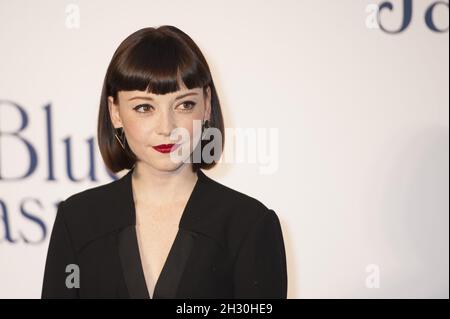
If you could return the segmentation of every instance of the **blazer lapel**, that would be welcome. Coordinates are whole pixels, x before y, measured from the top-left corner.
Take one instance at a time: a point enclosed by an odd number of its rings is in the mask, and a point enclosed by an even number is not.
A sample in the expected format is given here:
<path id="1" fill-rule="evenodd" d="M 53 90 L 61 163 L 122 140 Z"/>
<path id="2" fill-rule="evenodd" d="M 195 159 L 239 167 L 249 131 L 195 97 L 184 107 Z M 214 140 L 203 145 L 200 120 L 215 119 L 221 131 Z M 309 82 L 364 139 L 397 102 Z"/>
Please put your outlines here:
<path id="1" fill-rule="evenodd" d="M 187 230 L 179 229 L 161 273 L 156 283 L 153 295 L 153 299 L 175 299 L 178 287 L 180 281 L 193 247 L 196 234 Z"/>
<path id="2" fill-rule="evenodd" d="M 124 277 L 128 290 L 130 299 L 146 299 L 150 298 L 146 284 L 141 262 L 135 227 L 132 225 L 124 228 L 118 233 L 118 249 Z"/>

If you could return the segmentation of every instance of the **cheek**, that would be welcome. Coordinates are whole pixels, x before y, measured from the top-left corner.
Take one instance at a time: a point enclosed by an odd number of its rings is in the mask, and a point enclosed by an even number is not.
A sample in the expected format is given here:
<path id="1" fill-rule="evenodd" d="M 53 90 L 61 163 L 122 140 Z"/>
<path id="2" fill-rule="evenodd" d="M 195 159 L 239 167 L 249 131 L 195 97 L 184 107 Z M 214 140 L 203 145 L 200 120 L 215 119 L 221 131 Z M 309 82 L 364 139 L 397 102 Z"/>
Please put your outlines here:
<path id="1" fill-rule="evenodd" d="M 178 126 L 183 128 L 187 130 L 191 136 L 193 131 L 194 125 L 194 119 L 184 119 Z"/>
<path id="2" fill-rule="evenodd" d="M 130 140 L 139 141 L 137 142 L 142 142 L 146 139 L 148 139 L 148 137 L 151 131 L 151 128 L 149 124 L 142 121 L 137 121 L 132 119 L 124 123 L 124 125 L 127 129 L 127 133 Z"/>
<path id="3" fill-rule="evenodd" d="M 196 129 L 200 130 L 201 128 L 201 121 L 202 117 L 201 114 L 199 115 L 196 114 L 191 117 L 181 119 L 178 124 L 177 127 L 181 127 L 188 131 L 191 138 L 193 137 L 194 131 Z"/>

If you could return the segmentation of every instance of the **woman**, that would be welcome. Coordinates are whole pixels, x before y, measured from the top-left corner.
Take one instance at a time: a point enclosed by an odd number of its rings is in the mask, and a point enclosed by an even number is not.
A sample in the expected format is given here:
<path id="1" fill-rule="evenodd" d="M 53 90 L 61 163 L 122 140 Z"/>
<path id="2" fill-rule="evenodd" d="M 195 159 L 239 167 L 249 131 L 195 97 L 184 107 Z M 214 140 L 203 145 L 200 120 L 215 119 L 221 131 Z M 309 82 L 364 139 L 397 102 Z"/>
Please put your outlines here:
<path id="1" fill-rule="evenodd" d="M 208 169 L 214 166 L 223 149 L 224 127 L 220 104 L 207 62 L 198 47 L 188 35 L 173 26 L 140 29 L 124 40 L 115 52 L 106 74 L 101 97 L 98 124 L 98 142 L 105 164 L 113 172 L 129 169 L 128 173 L 118 180 L 73 195 L 60 203 L 51 236 L 46 262 L 42 298 L 287 298 L 287 276 L 285 251 L 281 227 L 276 213 L 254 198 L 227 187 L 204 174 L 201 169 Z M 211 141 L 205 143 L 206 131 L 216 130 Z M 203 152 L 211 142 L 215 146 L 211 151 Z M 200 135 L 194 124 L 201 121 Z M 201 157 L 196 161 L 194 156 L 200 148 Z"/>

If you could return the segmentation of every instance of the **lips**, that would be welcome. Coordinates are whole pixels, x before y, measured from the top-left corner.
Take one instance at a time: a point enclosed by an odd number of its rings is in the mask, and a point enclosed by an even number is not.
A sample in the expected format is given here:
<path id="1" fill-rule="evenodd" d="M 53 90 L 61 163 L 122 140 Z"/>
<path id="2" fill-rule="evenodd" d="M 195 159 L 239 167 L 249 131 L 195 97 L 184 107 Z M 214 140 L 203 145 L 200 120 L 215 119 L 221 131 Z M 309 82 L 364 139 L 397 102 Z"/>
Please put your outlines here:
<path id="1" fill-rule="evenodd" d="M 174 151 L 177 147 L 178 149 L 179 144 L 159 144 L 161 145 L 153 146 L 153 148 L 159 152 L 164 153 L 168 153 Z"/>

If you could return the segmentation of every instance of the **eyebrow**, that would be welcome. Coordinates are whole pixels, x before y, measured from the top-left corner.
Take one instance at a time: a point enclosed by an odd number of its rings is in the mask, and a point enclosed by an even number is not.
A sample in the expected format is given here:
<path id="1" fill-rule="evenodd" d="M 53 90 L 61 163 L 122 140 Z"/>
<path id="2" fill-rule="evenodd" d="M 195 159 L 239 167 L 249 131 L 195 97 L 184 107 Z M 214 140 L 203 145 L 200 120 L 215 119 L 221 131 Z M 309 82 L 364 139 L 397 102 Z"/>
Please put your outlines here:
<path id="1" fill-rule="evenodd" d="M 176 101 L 183 98 L 187 96 L 194 95 L 198 95 L 198 93 L 196 92 L 187 92 L 189 93 L 182 94 L 175 98 L 175 102 Z M 136 99 L 140 99 L 153 101 L 154 99 L 148 96 L 136 96 L 131 98 L 127 101 L 135 100 Z"/>

